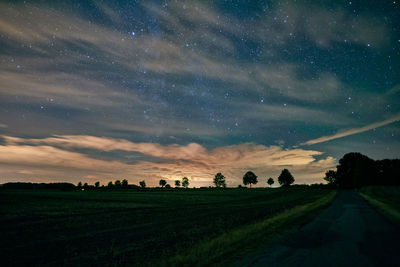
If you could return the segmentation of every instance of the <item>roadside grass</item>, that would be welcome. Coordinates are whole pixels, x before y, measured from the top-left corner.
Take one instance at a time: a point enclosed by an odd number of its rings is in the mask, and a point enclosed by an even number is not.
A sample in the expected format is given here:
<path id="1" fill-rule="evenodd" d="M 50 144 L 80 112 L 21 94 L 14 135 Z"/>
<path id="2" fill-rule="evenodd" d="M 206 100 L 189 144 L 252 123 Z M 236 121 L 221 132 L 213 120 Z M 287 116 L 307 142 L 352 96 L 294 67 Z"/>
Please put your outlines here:
<path id="1" fill-rule="evenodd" d="M 395 224 L 400 227 L 400 187 L 392 186 L 372 186 L 368 187 L 364 187 L 359 190 L 359 194 L 365 199 L 382 214 Z"/>
<path id="2" fill-rule="evenodd" d="M 262 251 L 267 246 L 269 242 L 278 238 L 286 232 L 288 226 L 305 223 L 312 213 L 313 214 L 329 204 L 335 197 L 337 191 L 331 191 L 330 193 L 321 197 L 313 202 L 291 208 L 283 211 L 273 216 L 252 224 L 240 227 L 229 232 L 223 234 L 215 238 L 204 241 L 190 250 L 177 255 L 161 263 L 164 266 L 203 266 L 215 265 L 220 266 L 235 265 L 235 259 L 239 259 L 249 254 L 256 254 Z"/>
<path id="3" fill-rule="evenodd" d="M 247 188 L 208 189 L 125 191 L 77 191 L 67 192 L 44 190 L 0 190 L 0 228 L 2 232 L 0 242 L 0 256 L 4 265 L 112 265 L 127 266 L 159 265 L 169 262 L 164 259 L 173 259 L 175 254 L 186 255 L 194 253 L 189 259 L 178 259 L 170 262 L 201 262 L 206 257 L 210 257 L 210 262 L 219 260 L 230 250 L 233 256 L 239 250 L 235 243 L 247 244 L 256 243 L 264 230 L 275 234 L 280 231 L 273 229 L 281 224 L 289 222 L 296 212 L 303 214 L 308 204 L 312 206 L 322 198 L 331 194 L 332 190 L 298 186 L 287 188 Z M 210 253 L 204 257 L 203 253 Z"/>

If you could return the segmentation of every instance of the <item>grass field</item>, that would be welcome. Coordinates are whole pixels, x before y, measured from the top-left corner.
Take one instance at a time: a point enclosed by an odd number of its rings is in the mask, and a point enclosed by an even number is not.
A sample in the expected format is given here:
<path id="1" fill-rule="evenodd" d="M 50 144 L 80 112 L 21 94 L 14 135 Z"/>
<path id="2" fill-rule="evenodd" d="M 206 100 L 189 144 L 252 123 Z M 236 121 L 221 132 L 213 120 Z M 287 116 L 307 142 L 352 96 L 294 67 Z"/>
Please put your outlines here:
<path id="1" fill-rule="evenodd" d="M 215 250 L 212 244 L 216 243 L 220 250 L 234 242 L 236 246 L 257 239 L 258 231 L 265 228 L 280 216 L 282 221 L 296 213 L 305 213 L 308 207 L 332 195 L 331 190 L 306 187 L 271 189 L 226 189 L 222 190 L 204 189 L 129 191 L 94 191 L 90 192 L 73 191 L 69 192 L 53 191 L 18 191 L 4 190 L 0 191 L 0 223 L 1 235 L 0 242 L 2 262 L 8 265 L 74 265 L 78 264 L 93 265 L 155 265 L 186 262 L 181 256 L 191 255 L 190 262 L 202 246 Z"/>
<path id="2" fill-rule="evenodd" d="M 366 187 L 360 189 L 360 195 L 364 197 L 370 204 L 376 208 L 385 216 L 393 222 L 400 226 L 400 187 L 392 186 L 372 186 Z"/>

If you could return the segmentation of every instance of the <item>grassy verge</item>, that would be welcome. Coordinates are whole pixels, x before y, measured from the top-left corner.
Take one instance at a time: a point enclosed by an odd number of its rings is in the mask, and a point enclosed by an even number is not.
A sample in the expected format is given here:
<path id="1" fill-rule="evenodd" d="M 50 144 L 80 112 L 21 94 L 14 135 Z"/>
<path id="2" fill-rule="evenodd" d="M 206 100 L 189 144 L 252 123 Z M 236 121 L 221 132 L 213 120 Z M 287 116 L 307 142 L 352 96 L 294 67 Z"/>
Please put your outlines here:
<path id="1" fill-rule="evenodd" d="M 310 203 L 293 207 L 274 216 L 253 224 L 247 225 L 221 235 L 215 238 L 201 242 L 201 243 L 183 254 L 177 255 L 162 263 L 165 266 L 189 266 L 194 265 L 198 266 L 219 265 L 227 265 L 227 258 L 231 263 L 233 259 L 238 259 L 250 253 L 254 253 L 254 250 L 260 250 L 265 247 L 269 240 L 275 239 L 287 229 L 294 224 L 304 222 L 305 218 L 329 204 L 336 195 L 336 191 L 333 191 L 328 194 Z"/>
<path id="2" fill-rule="evenodd" d="M 363 198 L 367 200 L 368 203 L 374 207 L 383 215 L 400 227 L 400 203 L 398 202 L 400 198 L 400 187 L 365 187 L 360 190 L 359 193 Z"/>

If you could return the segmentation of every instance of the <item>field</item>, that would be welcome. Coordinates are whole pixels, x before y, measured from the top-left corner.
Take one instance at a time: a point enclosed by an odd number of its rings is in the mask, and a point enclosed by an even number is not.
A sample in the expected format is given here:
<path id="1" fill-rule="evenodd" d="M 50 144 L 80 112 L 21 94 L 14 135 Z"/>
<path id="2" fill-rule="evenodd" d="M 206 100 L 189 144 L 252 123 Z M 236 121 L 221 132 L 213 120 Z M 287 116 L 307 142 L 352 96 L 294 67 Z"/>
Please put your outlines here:
<path id="1" fill-rule="evenodd" d="M 369 187 L 365 187 L 360 190 L 360 194 L 373 206 L 379 210 L 382 214 L 395 223 L 400 226 L 400 187 L 392 186 L 371 186 Z"/>
<path id="2" fill-rule="evenodd" d="M 2 262 L 6 265 L 74 265 L 78 264 L 93 265 L 168 265 L 172 262 L 184 263 L 186 255 L 191 260 L 197 255 L 189 255 L 197 247 L 214 249 L 211 244 L 222 244 L 219 249 L 223 251 L 228 239 L 235 233 L 236 243 L 256 238 L 258 231 L 266 227 L 268 219 L 277 218 L 288 215 L 297 208 L 297 217 L 305 214 L 308 210 L 304 208 L 323 199 L 332 199 L 333 194 L 331 190 L 298 186 L 290 188 L 266 189 L 209 189 L 165 190 L 157 189 L 142 191 L 73 191 L 69 192 L 24 190 L 0 190 L 0 223 L 1 235 L 0 242 Z M 314 210 L 319 205 L 314 204 Z"/>

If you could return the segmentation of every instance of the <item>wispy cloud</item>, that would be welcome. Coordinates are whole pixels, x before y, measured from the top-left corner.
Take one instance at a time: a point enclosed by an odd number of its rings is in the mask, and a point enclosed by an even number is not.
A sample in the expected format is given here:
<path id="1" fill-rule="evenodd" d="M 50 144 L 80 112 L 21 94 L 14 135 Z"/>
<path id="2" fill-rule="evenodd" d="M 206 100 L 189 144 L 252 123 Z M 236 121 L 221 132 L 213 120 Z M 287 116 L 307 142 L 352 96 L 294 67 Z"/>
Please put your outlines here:
<path id="1" fill-rule="evenodd" d="M 366 126 L 359 128 L 355 128 L 343 131 L 333 135 L 329 136 L 325 136 L 302 143 L 301 145 L 311 145 L 321 143 L 340 138 L 356 134 L 361 133 L 377 128 L 390 124 L 395 122 L 400 121 L 400 114 L 397 115 L 384 121 L 383 121 L 370 124 Z"/>

